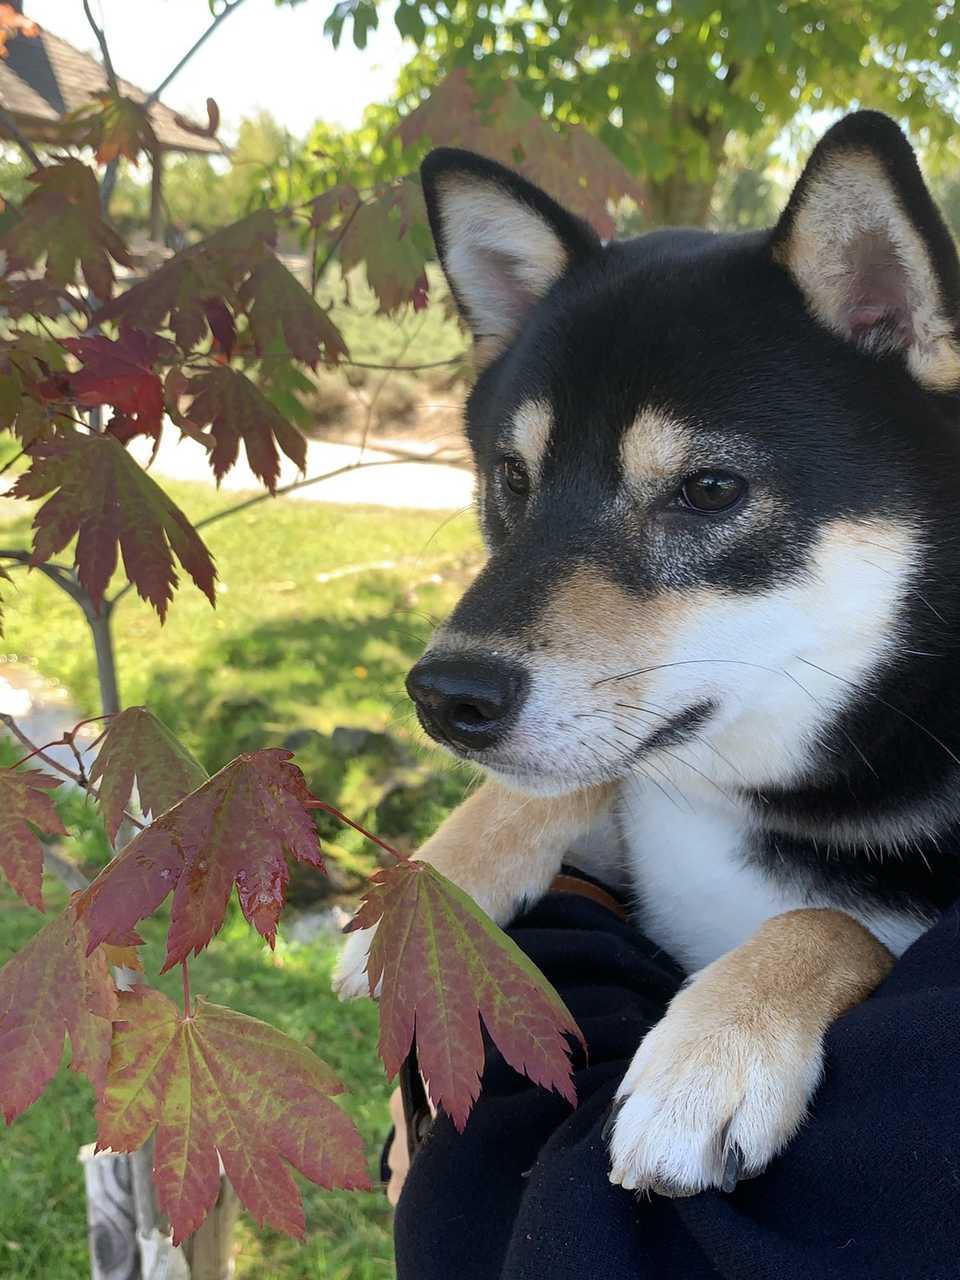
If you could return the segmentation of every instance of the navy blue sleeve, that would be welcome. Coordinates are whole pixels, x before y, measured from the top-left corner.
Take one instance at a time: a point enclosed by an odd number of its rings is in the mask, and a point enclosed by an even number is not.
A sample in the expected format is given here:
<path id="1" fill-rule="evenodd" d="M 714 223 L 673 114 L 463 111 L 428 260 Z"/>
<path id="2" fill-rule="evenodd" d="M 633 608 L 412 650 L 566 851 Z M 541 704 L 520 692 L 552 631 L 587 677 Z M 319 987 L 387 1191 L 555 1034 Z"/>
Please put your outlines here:
<path id="1" fill-rule="evenodd" d="M 707 1192 L 685 1200 L 641 1199 L 609 1183 L 602 1130 L 611 1099 L 643 1034 L 661 1015 L 683 977 L 673 962 L 601 906 L 580 897 L 549 895 L 510 931 L 515 939 L 554 983 L 578 1020 L 589 1044 L 589 1061 L 577 1063 L 578 1109 L 522 1081 L 490 1048 L 483 1092 L 462 1136 L 441 1113 L 413 1162 L 396 1216 L 395 1233 L 398 1280 L 693 1280 L 717 1276 L 733 1280 L 949 1280 L 960 1276 L 960 909 L 954 908 L 906 953 L 879 991 L 840 1020 L 828 1034 L 826 1075 L 805 1128 L 761 1177 L 741 1183 L 733 1194 Z"/>

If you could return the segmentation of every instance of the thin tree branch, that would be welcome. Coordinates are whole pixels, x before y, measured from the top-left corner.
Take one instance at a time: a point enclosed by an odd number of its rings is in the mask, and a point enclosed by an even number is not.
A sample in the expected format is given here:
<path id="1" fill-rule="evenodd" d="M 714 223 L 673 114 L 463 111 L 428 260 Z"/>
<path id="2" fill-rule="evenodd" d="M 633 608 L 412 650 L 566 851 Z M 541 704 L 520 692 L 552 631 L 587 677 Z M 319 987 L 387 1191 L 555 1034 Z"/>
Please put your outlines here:
<path id="1" fill-rule="evenodd" d="M 272 494 L 266 491 L 258 494 L 222 511 L 214 513 L 198 522 L 195 527 L 198 530 L 234 514 L 275 497 L 280 497 L 313 485 L 362 469 L 420 462 L 435 462 L 439 465 L 461 466 L 461 464 L 438 458 L 410 454 L 405 456 L 379 460 L 359 461 L 348 464 L 329 472 L 294 482 L 278 489 Z"/>
<path id="2" fill-rule="evenodd" d="M 242 4 L 244 0 L 227 0 L 225 6 L 212 22 L 160 83 L 149 95 L 144 104 L 147 110 L 157 102 L 161 94 L 219 26 L 228 17 Z"/>
<path id="3" fill-rule="evenodd" d="M 98 798 L 98 792 L 83 776 L 49 755 L 46 749 L 38 748 L 20 727 L 12 715 L 0 711 L 0 722 L 31 752 L 31 757 L 42 761 L 52 768 L 78 785 L 94 798 Z M 147 825 L 126 810 L 123 810 L 124 817 L 140 830 L 144 830 Z M 65 739 L 61 745 L 70 745 Z M 60 745 L 55 743 L 49 745 Z"/>
<path id="4" fill-rule="evenodd" d="M 85 889 L 91 883 L 74 862 L 60 854 L 55 848 L 45 845 L 43 853 L 44 865 L 50 871 L 72 892 Z"/>
<path id="5" fill-rule="evenodd" d="M 5 109 L 0 106 L 0 125 L 17 144 L 29 160 L 37 169 L 42 169 L 44 165 L 35 149 L 20 129 L 12 115 Z"/>
<path id="6" fill-rule="evenodd" d="M 85 597 L 82 590 L 73 578 L 72 571 L 65 566 L 54 563 L 42 563 L 35 566 L 31 564 L 32 558 L 32 553 L 25 550 L 0 548 L 0 559 L 8 559 L 29 567 L 34 567 L 50 579 L 77 603 L 85 608 Z"/>
<path id="7" fill-rule="evenodd" d="M 417 364 L 382 364 L 344 359 L 337 361 L 338 365 L 379 371 L 394 372 L 413 372 L 450 366 L 462 363 L 464 356 L 461 355 L 442 360 Z"/>
<path id="8" fill-rule="evenodd" d="M 111 91 L 119 96 L 119 85 L 104 30 L 96 22 L 90 8 L 89 0 L 82 0 L 84 12 L 100 48 L 108 84 Z M 107 215 L 118 176 L 119 158 L 115 157 L 108 164 L 100 183 L 100 201 L 103 214 Z"/>
<path id="9" fill-rule="evenodd" d="M 104 31 L 97 23 L 94 18 L 88 0 L 82 0 L 83 7 L 85 15 L 100 48 L 109 87 L 115 94 L 119 93 L 118 79 L 115 72 Z"/>
<path id="10" fill-rule="evenodd" d="M 314 286 L 313 290 L 314 294 L 325 273 L 327 268 L 337 252 L 352 223 L 363 204 L 363 200 L 358 200 L 354 207 L 337 232 L 327 253 L 320 264 L 313 272 Z"/>
<path id="11" fill-rule="evenodd" d="M 384 466 L 414 463 L 426 463 L 462 468 L 462 462 L 433 455 L 425 456 L 412 452 L 386 459 L 353 462 L 329 472 L 297 481 L 277 489 L 273 494 L 267 491 L 257 494 L 219 512 L 214 513 L 197 522 L 194 528 L 198 530 L 264 502 L 358 470 Z M 129 582 L 105 603 L 111 611 L 133 587 Z M 6 554 L 0 549 L 0 557 Z"/>

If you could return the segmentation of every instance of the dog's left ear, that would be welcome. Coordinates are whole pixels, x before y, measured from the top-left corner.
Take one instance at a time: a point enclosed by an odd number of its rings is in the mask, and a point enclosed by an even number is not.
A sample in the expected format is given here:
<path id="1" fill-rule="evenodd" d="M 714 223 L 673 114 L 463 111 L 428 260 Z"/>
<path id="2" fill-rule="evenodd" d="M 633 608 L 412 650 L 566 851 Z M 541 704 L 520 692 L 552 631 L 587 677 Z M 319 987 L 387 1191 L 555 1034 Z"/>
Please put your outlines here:
<path id="1" fill-rule="evenodd" d="M 960 266 L 952 238 L 925 185 L 912 148 L 895 122 L 878 112 L 864 111 L 848 116 L 828 131 L 815 149 L 772 236 L 773 256 L 789 271 L 818 320 L 845 339 L 871 352 L 899 351 L 915 379 L 929 389 L 942 391 L 960 388 Z"/>

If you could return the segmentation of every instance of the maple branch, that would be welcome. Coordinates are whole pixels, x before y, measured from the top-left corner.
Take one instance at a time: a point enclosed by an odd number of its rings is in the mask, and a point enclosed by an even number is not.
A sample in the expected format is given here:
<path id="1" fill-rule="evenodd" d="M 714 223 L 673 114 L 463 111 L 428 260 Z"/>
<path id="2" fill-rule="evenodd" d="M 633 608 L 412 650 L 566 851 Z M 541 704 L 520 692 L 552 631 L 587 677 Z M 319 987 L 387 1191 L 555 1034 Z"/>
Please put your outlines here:
<path id="1" fill-rule="evenodd" d="M 32 553 L 24 550 L 0 548 L 0 559 L 8 559 L 30 568 L 36 568 L 74 599 L 76 603 L 83 605 L 84 595 L 82 590 L 73 579 L 72 571 L 65 566 L 54 563 L 46 562 L 36 565 L 32 565 Z"/>
<path id="2" fill-rule="evenodd" d="M 0 125 L 17 144 L 24 153 L 29 161 L 38 169 L 45 167 L 38 154 L 29 141 L 20 129 L 12 115 L 5 109 L 0 106 Z"/>
<path id="3" fill-rule="evenodd" d="M 242 5 L 243 0 L 228 0 L 224 8 L 216 15 L 211 23 L 154 90 L 147 97 L 143 107 L 148 111 L 158 100 L 160 95 L 226 18 Z"/>
<path id="4" fill-rule="evenodd" d="M 185 959 L 182 963 L 183 995 L 183 1013 L 185 1019 L 191 1017 L 191 1001 L 189 971 L 189 962 Z"/>
<path id="5" fill-rule="evenodd" d="M 429 370 L 462 363 L 463 355 L 441 360 L 416 364 L 382 364 L 344 359 L 336 362 L 340 365 L 378 371 L 401 372 Z"/>
<path id="6" fill-rule="evenodd" d="M 109 87 L 115 94 L 119 94 L 119 88 L 117 78 L 110 54 L 104 30 L 98 25 L 93 16 L 88 0 L 82 0 L 83 7 L 85 15 L 100 48 Z"/>
<path id="7" fill-rule="evenodd" d="M 337 252 L 352 223 L 363 204 L 362 200 L 358 199 L 354 207 L 339 229 L 333 240 L 327 253 L 317 268 L 312 270 L 312 276 L 314 283 L 313 288 L 314 294 L 331 261 Z"/>
<path id="8" fill-rule="evenodd" d="M 31 752 L 27 759 L 34 758 L 42 761 L 50 767 L 74 782 L 94 798 L 98 798 L 98 792 L 85 777 L 49 755 L 46 748 L 57 745 L 70 745 L 66 735 L 58 741 L 49 744 L 45 747 L 38 747 L 25 733 L 10 713 L 0 712 L 0 722 Z M 125 809 L 122 816 L 140 830 L 145 830 L 147 825 Z"/>
<path id="9" fill-rule="evenodd" d="M 386 459 L 354 462 L 320 475 L 303 479 L 277 489 L 273 495 L 265 491 L 220 512 L 215 513 L 198 522 L 195 526 L 197 530 L 265 501 L 285 495 L 359 469 L 403 464 L 409 462 L 413 456 L 418 461 L 430 460 L 411 455 Z M 459 465 L 448 462 L 441 461 L 441 465 Z"/>
<path id="10" fill-rule="evenodd" d="M 314 801 L 310 803 L 311 808 L 327 813 L 343 823 L 350 826 L 367 839 L 374 843 L 388 853 L 398 862 L 407 862 L 409 858 L 353 820 L 333 806 L 321 801 Z"/>
<path id="11" fill-rule="evenodd" d="M 108 85 L 113 94 L 119 96 L 119 85 L 104 31 L 94 19 L 88 0 L 82 0 L 85 15 L 94 34 L 101 51 Z M 100 184 L 100 201 L 104 216 L 108 212 L 116 182 L 119 166 L 119 157 L 114 157 L 108 164 Z"/>

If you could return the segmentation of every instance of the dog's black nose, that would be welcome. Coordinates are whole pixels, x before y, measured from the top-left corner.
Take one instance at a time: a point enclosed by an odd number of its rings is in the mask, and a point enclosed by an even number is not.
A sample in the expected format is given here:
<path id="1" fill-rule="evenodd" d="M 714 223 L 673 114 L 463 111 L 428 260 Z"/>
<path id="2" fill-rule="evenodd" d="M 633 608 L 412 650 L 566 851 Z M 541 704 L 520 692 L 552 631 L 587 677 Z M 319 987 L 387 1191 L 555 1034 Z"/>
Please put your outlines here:
<path id="1" fill-rule="evenodd" d="M 406 687 L 415 704 L 424 729 L 436 740 L 472 750 L 482 750 L 496 744 L 519 710 L 526 694 L 527 676 L 522 668 L 488 657 L 461 655 L 445 657 L 428 654 L 415 665 L 407 676 Z"/>

